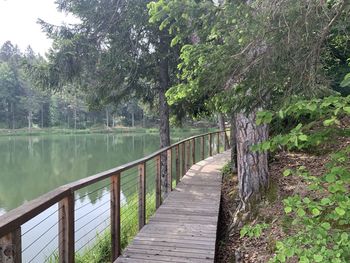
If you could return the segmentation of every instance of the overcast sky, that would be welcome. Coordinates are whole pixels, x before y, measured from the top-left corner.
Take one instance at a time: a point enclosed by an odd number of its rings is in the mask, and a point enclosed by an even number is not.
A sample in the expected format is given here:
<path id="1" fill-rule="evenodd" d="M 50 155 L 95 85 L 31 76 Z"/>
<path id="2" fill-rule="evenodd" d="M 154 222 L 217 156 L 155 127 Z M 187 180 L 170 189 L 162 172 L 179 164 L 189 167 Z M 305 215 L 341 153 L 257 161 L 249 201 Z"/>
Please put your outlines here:
<path id="1" fill-rule="evenodd" d="M 43 55 L 48 50 L 52 43 L 41 30 L 40 26 L 36 23 L 38 18 L 40 18 L 47 22 L 57 25 L 61 24 L 62 22 L 69 23 L 77 22 L 78 20 L 71 16 L 58 12 L 54 3 L 54 0 L 0 0 L 0 45 L 2 45 L 5 41 L 10 40 L 13 44 L 17 44 L 23 52 L 29 44 L 30 44 L 34 51 Z"/>

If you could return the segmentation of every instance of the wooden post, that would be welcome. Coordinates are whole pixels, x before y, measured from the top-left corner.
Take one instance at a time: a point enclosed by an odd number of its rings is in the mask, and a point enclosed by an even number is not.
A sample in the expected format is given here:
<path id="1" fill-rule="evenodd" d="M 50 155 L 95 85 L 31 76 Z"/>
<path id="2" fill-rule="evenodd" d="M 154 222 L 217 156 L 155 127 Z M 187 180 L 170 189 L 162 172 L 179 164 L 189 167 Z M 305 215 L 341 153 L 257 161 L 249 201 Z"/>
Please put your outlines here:
<path id="1" fill-rule="evenodd" d="M 217 154 L 220 153 L 220 132 L 217 132 Z"/>
<path id="2" fill-rule="evenodd" d="M 186 163 L 185 159 L 186 161 L 185 154 L 185 143 L 182 143 L 181 146 L 181 150 L 182 154 L 181 155 L 182 171 L 181 177 L 183 177 L 186 173 L 186 165 L 185 161 Z"/>
<path id="3" fill-rule="evenodd" d="M 195 154 L 196 156 L 196 152 L 195 149 L 196 151 L 195 145 L 196 145 L 195 141 L 195 137 L 192 141 L 192 164 L 195 164 L 196 162 L 196 157 Z"/>
<path id="4" fill-rule="evenodd" d="M 210 133 L 209 136 L 209 156 L 212 156 L 213 155 L 212 150 L 212 133 Z"/>
<path id="5" fill-rule="evenodd" d="M 21 228 L 19 227 L 14 231 L 0 238 L 0 262 L 13 263 L 21 263 L 22 261 L 21 237 Z"/>
<path id="6" fill-rule="evenodd" d="M 142 163 L 138 165 L 139 173 L 139 214 L 139 221 L 138 219 L 139 226 L 139 230 L 141 230 L 145 224 L 146 220 L 146 163 Z"/>
<path id="7" fill-rule="evenodd" d="M 121 178 L 120 173 L 116 173 L 115 175 L 111 176 L 111 189 L 110 193 L 111 213 L 111 234 L 112 256 L 112 262 L 113 262 L 120 256 L 121 252 L 121 240 L 120 233 L 121 229 L 120 212 L 120 180 Z"/>
<path id="8" fill-rule="evenodd" d="M 156 178 L 155 176 L 156 182 L 156 208 L 160 208 L 159 207 L 161 204 L 161 179 L 160 162 L 160 155 L 159 155 L 155 158 L 156 160 Z"/>
<path id="9" fill-rule="evenodd" d="M 167 189 L 168 187 L 167 191 L 168 195 L 172 190 L 172 149 L 168 149 L 170 150 L 167 150 Z"/>
<path id="10" fill-rule="evenodd" d="M 187 165 L 186 168 L 186 172 L 189 170 L 191 165 L 190 164 L 191 153 L 190 152 L 191 144 L 189 140 L 187 144 L 187 148 L 186 157 L 187 157 L 186 164 Z"/>
<path id="11" fill-rule="evenodd" d="M 74 203 L 75 205 L 74 198 L 74 193 L 70 193 L 70 194 L 59 202 L 59 263 L 75 263 L 75 251 L 74 230 Z"/>
<path id="12" fill-rule="evenodd" d="M 228 150 L 228 144 L 226 131 L 223 131 L 224 135 L 224 139 L 225 137 L 224 142 L 224 149 L 225 151 Z"/>
<path id="13" fill-rule="evenodd" d="M 204 160 L 205 159 L 204 142 L 205 144 L 204 136 L 202 136 L 201 139 L 201 160 Z"/>
<path id="14" fill-rule="evenodd" d="M 175 148 L 175 166 L 176 180 L 176 184 L 178 184 L 180 180 L 180 166 L 179 153 L 180 147 L 178 144 Z"/>

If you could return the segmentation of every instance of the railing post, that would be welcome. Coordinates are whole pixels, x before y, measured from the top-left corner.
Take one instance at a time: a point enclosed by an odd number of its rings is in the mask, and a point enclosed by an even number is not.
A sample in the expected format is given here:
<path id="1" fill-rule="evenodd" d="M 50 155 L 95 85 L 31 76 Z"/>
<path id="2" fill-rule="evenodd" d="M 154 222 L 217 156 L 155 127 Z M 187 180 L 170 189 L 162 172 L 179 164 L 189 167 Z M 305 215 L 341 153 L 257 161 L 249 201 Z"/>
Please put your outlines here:
<path id="1" fill-rule="evenodd" d="M 172 190 L 172 148 L 171 148 L 167 150 L 167 189 L 168 187 L 167 191 L 168 195 Z"/>
<path id="2" fill-rule="evenodd" d="M 201 160 L 204 160 L 205 159 L 204 150 L 204 142 L 205 144 L 204 136 L 202 136 L 201 139 Z"/>
<path id="3" fill-rule="evenodd" d="M 224 139 L 225 137 L 224 142 L 224 149 L 225 151 L 228 150 L 228 144 L 227 135 L 226 131 L 223 131 L 224 135 Z"/>
<path id="4" fill-rule="evenodd" d="M 212 156 L 213 155 L 212 150 L 212 133 L 210 133 L 209 136 L 209 156 Z"/>
<path id="5" fill-rule="evenodd" d="M 220 132 L 217 132 L 217 154 L 220 153 Z"/>
<path id="6" fill-rule="evenodd" d="M 146 164 L 145 162 L 138 165 L 139 172 L 139 214 L 139 221 L 138 219 L 139 226 L 139 230 L 141 230 L 145 224 L 146 220 Z"/>
<path id="7" fill-rule="evenodd" d="M 186 172 L 189 170 L 191 165 L 190 164 L 190 160 L 191 154 L 190 152 L 191 144 L 189 140 L 187 144 L 186 159 Z"/>
<path id="8" fill-rule="evenodd" d="M 75 251 L 74 230 L 74 203 L 75 205 L 74 198 L 74 193 L 70 193 L 70 194 L 59 202 L 59 263 L 75 263 Z"/>
<path id="9" fill-rule="evenodd" d="M 120 173 L 116 173 L 115 175 L 111 176 L 111 187 L 110 196 L 111 210 L 110 208 L 111 214 L 111 233 L 112 255 L 112 262 L 113 262 L 118 258 L 121 253 L 121 242 L 120 233 L 121 229 L 120 212 L 120 180 L 121 178 Z"/>
<path id="10" fill-rule="evenodd" d="M 22 261 L 21 237 L 21 229 L 19 226 L 19 228 L 0 238 L 0 262 L 13 263 L 21 263 Z"/>
<path id="11" fill-rule="evenodd" d="M 180 168 L 179 151 L 180 145 L 176 145 L 175 150 L 175 166 L 176 180 L 176 184 L 178 184 L 180 180 Z"/>
<path id="12" fill-rule="evenodd" d="M 156 159 L 156 178 L 155 176 L 156 184 L 156 208 L 160 208 L 159 207 L 161 204 L 161 178 L 160 159 L 160 155 L 157 155 L 155 159 Z"/>
<path id="13" fill-rule="evenodd" d="M 195 137 L 192 141 L 192 164 L 195 164 L 196 162 L 196 158 L 195 153 L 196 155 L 195 147 L 196 143 L 195 142 Z"/>
<path id="14" fill-rule="evenodd" d="M 186 173 L 186 165 L 185 161 L 186 163 L 185 159 L 186 161 L 185 154 L 185 142 L 181 144 L 181 150 L 182 154 L 181 155 L 182 171 L 181 177 L 183 177 Z"/>

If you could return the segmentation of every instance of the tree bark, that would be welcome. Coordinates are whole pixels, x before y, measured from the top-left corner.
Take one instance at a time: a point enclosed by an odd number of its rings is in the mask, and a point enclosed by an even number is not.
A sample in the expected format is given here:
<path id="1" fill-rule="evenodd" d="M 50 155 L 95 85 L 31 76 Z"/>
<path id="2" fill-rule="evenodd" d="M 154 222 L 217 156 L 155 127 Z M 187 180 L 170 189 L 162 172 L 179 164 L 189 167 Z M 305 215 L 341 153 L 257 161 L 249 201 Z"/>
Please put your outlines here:
<path id="1" fill-rule="evenodd" d="M 231 169 L 233 173 L 236 173 L 237 171 L 237 149 L 236 132 L 235 115 L 234 112 L 231 116 L 231 121 L 230 119 L 231 124 L 230 131 L 230 136 L 231 154 Z"/>
<path id="2" fill-rule="evenodd" d="M 136 126 L 135 125 L 135 113 L 133 112 L 131 113 L 132 119 L 132 127 Z"/>
<path id="3" fill-rule="evenodd" d="M 107 106 L 106 108 L 106 127 L 108 130 L 109 126 L 109 112 Z"/>
<path id="4" fill-rule="evenodd" d="M 219 113 L 218 115 L 218 119 L 219 129 L 221 131 L 225 131 L 226 129 L 225 121 L 225 117 L 223 113 Z M 225 145 L 227 145 L 228 139 L 227 135 L 225 134 L 227 133 L 221 133 L 220 135 L 221 139 L 221 143 Z M 225 150 L 227 150 L 226 147 Z"/>
<path id="5" fill-rule="evenodd" d="M 264 194 L 268 186 L 268 160 L 267 152 L 254 152 L 251 150 L 251 146 L 262 142 L 268 139 L 268 125 L 256 125 L 256 110 L 248 114 L 240 112 L 236 116 L 236 137 L 237 141 L 238 179 L 240 204 L 236 212 L 235 219 L 236 221 L 243 222 L 248 219 L 249 216 L 253 215 L 254 205 L 259 201 Z"/>
<path id="6" fill-rule="evenodd" d="M 160 128 L 160 147 L 162 148 L 170 145 L 170 136 L 169 113 L 169 106 L 167 102 L 165 94 L 168 89 L 170 84 L 169 71 L 169 65 L 168 56 L 170 41 L 170 39 L 166 32 L 160 32 L 160 41 L 159 46 L 160 50 L 159 65 L 159 106 Z M 161 178 L 162 198 L 165 198 L 168 194 L 168 184 L 172 182 L 167 182 L 167 154 L 166 152 L 161 155 Z"/>

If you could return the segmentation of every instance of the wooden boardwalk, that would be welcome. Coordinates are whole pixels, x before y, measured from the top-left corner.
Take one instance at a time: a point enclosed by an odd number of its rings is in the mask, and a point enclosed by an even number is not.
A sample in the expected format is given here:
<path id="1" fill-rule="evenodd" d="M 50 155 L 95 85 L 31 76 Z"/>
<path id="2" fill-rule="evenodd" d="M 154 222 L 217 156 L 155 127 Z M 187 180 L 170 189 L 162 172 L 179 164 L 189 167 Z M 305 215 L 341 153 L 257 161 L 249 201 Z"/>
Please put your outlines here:
<path id="1" fill-rule="evenodd" d="M 156 262 L 214 262 L 216 241 L 216 236 L 220 202 L 222 176 L 221 169 L 230 158 L 229 150 L 225 152 L 208 158 L 192 166 L 174 190 L 169 195 L 150 220 L 137 235 L 129 246 L 124 250 L 123 255 L 118 258 L 115 262 L 121 263 L 124 262 L 145 263 Z"/>

